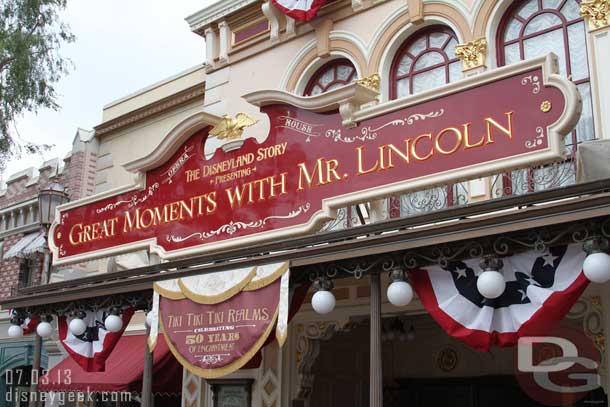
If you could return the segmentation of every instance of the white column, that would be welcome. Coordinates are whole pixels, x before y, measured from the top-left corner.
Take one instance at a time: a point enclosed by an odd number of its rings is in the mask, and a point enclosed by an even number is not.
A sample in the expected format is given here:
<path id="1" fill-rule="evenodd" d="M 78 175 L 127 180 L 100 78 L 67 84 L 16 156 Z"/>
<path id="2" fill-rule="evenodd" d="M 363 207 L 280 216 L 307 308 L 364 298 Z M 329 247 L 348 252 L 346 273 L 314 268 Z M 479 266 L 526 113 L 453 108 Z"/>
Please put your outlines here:
<path id="1" fill-rule="evenodd" d="M 594 112 L 596 132 L 598 138 L 610 139 L 610 76 L 607 72 L 610 65 L 610 27 L 609 27 L 589 33 L 589 40 L 592 76 L 591 81 L 592 93 L 594 101 Z"/>
<path id="2" fill-rule="evenodd" d="M 230 45 L 231 35 L 231 31 L 229 26 L 226 21 L 221 21 L 218 25 L 220 36 L 219 63 L 224 64 L 228 63 L 228 56 Z"/>
<path id="3" fill-rule="evenodd" d="M 217 36 L 213 29 L 210 27 L 205 30 L 206 55 L 205 65 L 211 67 L 214 65 L 214 61 L 216 56 L 217 42 Z"/>

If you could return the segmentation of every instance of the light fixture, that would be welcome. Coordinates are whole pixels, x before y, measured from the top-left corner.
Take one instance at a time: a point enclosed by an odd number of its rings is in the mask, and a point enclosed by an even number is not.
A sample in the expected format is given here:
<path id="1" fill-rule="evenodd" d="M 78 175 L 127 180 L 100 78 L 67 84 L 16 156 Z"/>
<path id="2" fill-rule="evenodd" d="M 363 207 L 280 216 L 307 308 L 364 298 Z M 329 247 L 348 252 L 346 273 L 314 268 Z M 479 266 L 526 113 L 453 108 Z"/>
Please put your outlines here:
<path id="1" fill-rule="evenodd" d="M 317 313 L 322 314 L 327 314 L 333 311 L 336 304 L 336 300 L 332 292 L 333 285 L 332 281 L 324 277 L 320 277 L 314 284 L 314 286 L 317 290 L 313 296 L 311 303 L 313 308 Z"/>
<path id="2" fill-rule="evenodd" d="M 413 290 L 410 284 L 406 281 L 404 273 L 401 269 L 395 269 L 390 274 L 391 283 L 388 287 L 387 292 L 387 296 L 390 303 L 395 306 L 400 307 L 408 305 L 413 300 Z"/>
<path id="3" fill-rule="evenodd" d="M 87 325 L 84 319 L 86 316 L 85 312 L 79 310 L 74 318 L 70 321 L 69 325 L 69 329 L 71 333 L 75 336 L 79 336 L 85 333 L 87 329 Z"/>
<path id="4" fill-rule="evenodd" d="M 415 339 L 415 331 L 413 323 L 413 321 L 411 321 L 411 325 L 409 331 L 407 332 L 406 339 L 409 341 L 414 341 Z"/>
<path id="5" fill-rule="evenodd" d="M 108 332 L 115 333 L 120 332 L 123 326 L 122 318 L 119 316 L 120 312 L 119 308 L 113 307 L 110 314 L 106 318 L 104 322 L 105 328 Z"/>
<path id="6" fill-rule="evenodd" d="M 38 324 L 36 328 L 36 331 L 38 335 L 39 336 L 44 339 L 44 338 L 48 338 L 52 335 L 53 331 L 53 328 L 50 322 L 52 321 L 52 317 L 50 316 L 44 316 Z"/>
<path id="7" fill-rule="evenodd" d="M 53 222 L 55 215 L 55 211 L 58 206 L 65 203 L 69 200 L 64 187 L 59 184 L 51 184 L 49 188 L 39 191 L 38 196 L 38 213 L 39 215 L 38 220 L 43 226 L 48 227 Z"/>
<path id="8" fill-rule="evenodd" d="M 382 341 L 392 341 L 397 340 L 402 342 L 414 340 L 415 335 L 412 321 L 409 331 L 405 330 L 406 324 L 404 319 L 400 317 L 392 317 L 394 318 L 384 319 L 382 325 Z"/>
<path id="9" fill-rule="evenodd" d="M 8 336 L 12 338 L 21 338 L 23 335 L 23 328 L 19 325 L 12 324 L 8 329 Z"/>
<path id="10" fill-rule="evenodd" d="M 484 271 L 478 276 L 477 283 L 477 289 L 482 296 L 488 299 L 495 299 L 499 297 L 504 293 L 506 286 L 506 282 L 503 275 L 499 271 L 503 268 L 503 263 L 501 259 L 491 256 L 486 256 L 480 264 L 480 266 Z"/>
<path id="11" fill-rule="evenodd" d="M 607 239 L 597 236 L 595 236 L 583 243 L 583 250 L 588 254 L 583 263 L 583 272 L 588 279 L 593 282 L 602 284 L 608 282 L 610 279 L 610 257 L 607 253 L 609 247 L 609 243 Z"/>
<path id="12" fill-rule="evenodd" d="M 20 314 L 17 310 L 13 310 L 11 316 L 10 321 L 11 325 L 8 329 L 8 333 L 9 337 L 14 338 L 19 338 L 23 336 L 23 330 L 22 325 L 24 322 L 24 318 L 23 314 Z"/>

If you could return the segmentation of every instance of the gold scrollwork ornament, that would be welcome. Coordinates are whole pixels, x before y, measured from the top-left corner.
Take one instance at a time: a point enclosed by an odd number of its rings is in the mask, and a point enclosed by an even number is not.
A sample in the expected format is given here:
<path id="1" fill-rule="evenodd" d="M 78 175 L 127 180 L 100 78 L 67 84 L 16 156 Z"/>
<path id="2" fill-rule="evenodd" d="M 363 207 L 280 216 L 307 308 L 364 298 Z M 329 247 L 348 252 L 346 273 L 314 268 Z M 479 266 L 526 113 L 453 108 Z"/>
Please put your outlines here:
<path id="1" fill-rule="evenodd" d="M 464 70 L 467 70 L 484 66 L 485 65 L 487 50 L 487 40 L 483 37 L 466 43 L 457 45 L 455 51 L 456 56 L 462 61 Z"/>
<path id="2" fill-rule="evenodd" d="M 610 26 L 610 0 L 583 0 L 580 4 L 580 13 L 588 22 L 589 30 L 592 31 Z"/>
<path id="3" fill-rule="evenodd" d="M 368 88 L 374 90 L 378 92 L 380 91 L 380 82 L 381 82 L 379 74 L 373 74 L 358 80 L 356 80 L 356 83 Z"/>

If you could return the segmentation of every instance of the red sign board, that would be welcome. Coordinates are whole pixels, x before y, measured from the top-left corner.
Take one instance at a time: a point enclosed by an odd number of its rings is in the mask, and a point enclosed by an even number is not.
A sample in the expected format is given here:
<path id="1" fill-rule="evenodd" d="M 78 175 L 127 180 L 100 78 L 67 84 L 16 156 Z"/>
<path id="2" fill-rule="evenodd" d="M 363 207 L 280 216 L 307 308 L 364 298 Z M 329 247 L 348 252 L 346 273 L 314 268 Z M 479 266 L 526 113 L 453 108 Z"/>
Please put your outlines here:
<path id="1" fill-rule="evenodd" d="M 357 84 L 313 98 L 300 98 L 280 92 L 263 92 L 252 98 L 269 118 L 269 131 L 266 140 L 260 144 L 253 138 L 247 138 L 241 147 L 228 152 L 219 148 L 211 158 L 204 155 L 204 148 L 212 126 L 203 125 L 178 145 L 166 140 L 163 146 L 171 152 L 155 169 L 143 171 L 145 182 L 138 188 L 117 195 L 74 202 L 61 207 L 50 234 L 55 264 L 80 261 L 138 249 L 149 249 L 166 258 L 220 250 L 312 232 L 334 216 L 337 208 L 439 184 L 474 178 L 511 169 L 563 158 L 563 138 L 577 121 L 580 103 L 575 85 L 551 72 L 554 59 L 547 57 L 494 71 L 413 97 L 352 111 L 349 100 L 329 101 L 361 86 Z M 347 112 L 357 121 L 354 127 L 344 127 Z"/>
<path id="2" fill-rule="evenodd" d="M 280 278 L 276 282 L 255 291 L 244 291 L 221 303 L 210 305 L 202 305 L 188 299 L 174 300 L 162 297 L 160 301 L 160 318 L 170 350 L 183 366 L 205 378 L 216 378 L 229 374 L 245 365 L 261 348 L 274 327 L 278 312 L 280 288 Z"/>

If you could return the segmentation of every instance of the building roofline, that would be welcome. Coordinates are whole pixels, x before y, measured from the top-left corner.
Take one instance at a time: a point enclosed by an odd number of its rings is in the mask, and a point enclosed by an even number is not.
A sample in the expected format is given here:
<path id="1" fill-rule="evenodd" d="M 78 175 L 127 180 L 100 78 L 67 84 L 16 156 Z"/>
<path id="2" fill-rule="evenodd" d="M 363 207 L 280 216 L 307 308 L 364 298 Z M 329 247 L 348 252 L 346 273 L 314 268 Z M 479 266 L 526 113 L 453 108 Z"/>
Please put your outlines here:
<path id="1" fill-rule="evenodd" d="M 219 0 L 204 8 L 199 11 L 188 16 L 185 19 L 192 31 L 196 31 L 205 26 L 233 12 L 250 4 L 254 3 L 259 0 Z"/>
<path id="2" fill-rule="evenodd" d="M 103 106 L 103 110 L 109 109 L 127 101 L 135 98 L 153 90 L 169 83 L 204 68 L 203 63 L 189 68 L 182 71 L 176 74 L 161 80 L 150 85 L 146 87 L 140 89 L 132 93 L 110 102 Z"/>

